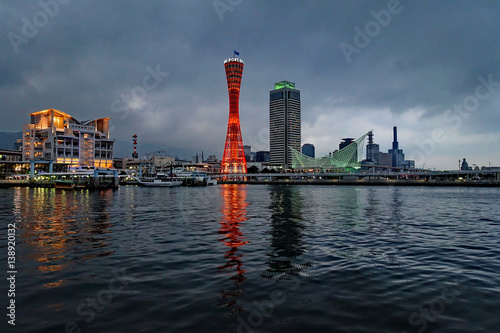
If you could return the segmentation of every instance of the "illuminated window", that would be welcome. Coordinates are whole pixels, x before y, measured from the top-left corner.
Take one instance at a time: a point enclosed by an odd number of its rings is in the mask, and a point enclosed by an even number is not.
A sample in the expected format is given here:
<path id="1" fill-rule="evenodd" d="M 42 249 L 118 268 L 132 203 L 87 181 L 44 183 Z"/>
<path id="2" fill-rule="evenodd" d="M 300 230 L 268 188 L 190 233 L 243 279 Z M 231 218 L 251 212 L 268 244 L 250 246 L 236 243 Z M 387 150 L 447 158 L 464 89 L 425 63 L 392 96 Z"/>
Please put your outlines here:
<path id="1" fill-rule="evenodd" d="M 57 128 L 63 128 L 64 126 L 64 118 L 60 116 L 55 116 L 54 119 L 54 126 Z"/>

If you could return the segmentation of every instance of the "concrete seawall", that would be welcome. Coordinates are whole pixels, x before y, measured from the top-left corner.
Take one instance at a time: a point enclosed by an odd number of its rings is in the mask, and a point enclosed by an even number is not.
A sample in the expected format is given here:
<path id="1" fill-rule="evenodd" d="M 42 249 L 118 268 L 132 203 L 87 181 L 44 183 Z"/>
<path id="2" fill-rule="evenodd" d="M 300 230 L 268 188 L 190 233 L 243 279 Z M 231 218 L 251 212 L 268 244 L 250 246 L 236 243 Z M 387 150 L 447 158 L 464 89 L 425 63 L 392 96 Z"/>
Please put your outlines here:
<path id="1" fill-rule="evenodd" d="M 314 180 L 306 181 L 302 180 L 258 181 L 250 180 L 252 181 L 229 181 L 219 181 L 220 184 L 248 184 L 250 185 L 254 184 L 277 185 L 319 185 L 342 186 L 418 186 L 429 186 L 452 187 L 500 187 L 500 182 L 442 182 L 419 180 L 415 181 L 409 180 Z"/>

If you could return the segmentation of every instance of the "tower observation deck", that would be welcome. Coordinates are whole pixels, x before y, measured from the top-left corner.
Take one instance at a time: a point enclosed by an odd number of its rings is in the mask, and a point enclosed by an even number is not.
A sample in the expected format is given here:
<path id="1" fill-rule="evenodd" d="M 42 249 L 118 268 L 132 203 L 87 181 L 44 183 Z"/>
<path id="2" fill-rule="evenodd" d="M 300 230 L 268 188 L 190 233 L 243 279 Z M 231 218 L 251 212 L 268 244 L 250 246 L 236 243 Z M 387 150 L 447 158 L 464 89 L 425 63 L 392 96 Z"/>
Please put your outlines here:
<path id="1" fill-rule="evenodd" d="M 238 173 L 239 174 L 248 172 L 247 171 L 246 163 L 240 127 L 239 112 L 239 97 L 241 81 L 244 64 L 242 60 L 235 56 L 224 61 L 224 65 L 226 74 L 229 97 L 229 115 L 228 126 L 221 168 L 221 173 L 224 174 Z"/>

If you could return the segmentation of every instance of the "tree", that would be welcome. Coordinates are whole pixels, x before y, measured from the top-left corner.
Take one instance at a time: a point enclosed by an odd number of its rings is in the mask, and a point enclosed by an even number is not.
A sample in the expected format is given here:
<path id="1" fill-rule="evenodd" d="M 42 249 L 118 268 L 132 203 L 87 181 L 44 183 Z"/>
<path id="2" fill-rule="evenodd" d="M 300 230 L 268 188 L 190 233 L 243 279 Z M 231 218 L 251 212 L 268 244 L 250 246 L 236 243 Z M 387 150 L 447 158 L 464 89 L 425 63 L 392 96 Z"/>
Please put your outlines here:
<path id="1" fill-rule="evenodd" d="M 254 166 L 250 166 L 247 170 L 248 173 L 259 173 L 259 170 L 257 166 L 253 165 Z"/>

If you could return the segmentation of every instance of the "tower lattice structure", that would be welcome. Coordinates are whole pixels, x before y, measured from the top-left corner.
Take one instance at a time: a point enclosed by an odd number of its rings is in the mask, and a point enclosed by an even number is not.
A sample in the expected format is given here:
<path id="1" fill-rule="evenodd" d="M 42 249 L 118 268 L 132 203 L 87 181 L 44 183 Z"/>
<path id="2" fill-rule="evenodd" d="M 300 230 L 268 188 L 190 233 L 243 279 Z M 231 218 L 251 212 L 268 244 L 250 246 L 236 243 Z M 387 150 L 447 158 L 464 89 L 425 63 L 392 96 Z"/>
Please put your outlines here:
<path id="1" fill-rule="evenodd" d="M 242 60 L 236 57 L 234 57 L 224 61 L 224 65 L 226 74 L 229 97 L 229 115 L 228 126 L 223 157 L 221 165 L 221 174 L 242 173 L 247 173 L 246 161 L 244 152 L 241 132 L 240 128 L 239 111 L 239 97 L 241 81 L 244 64 Z"/>

